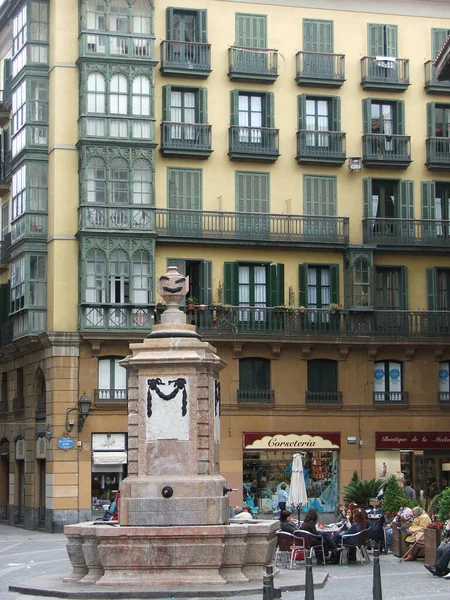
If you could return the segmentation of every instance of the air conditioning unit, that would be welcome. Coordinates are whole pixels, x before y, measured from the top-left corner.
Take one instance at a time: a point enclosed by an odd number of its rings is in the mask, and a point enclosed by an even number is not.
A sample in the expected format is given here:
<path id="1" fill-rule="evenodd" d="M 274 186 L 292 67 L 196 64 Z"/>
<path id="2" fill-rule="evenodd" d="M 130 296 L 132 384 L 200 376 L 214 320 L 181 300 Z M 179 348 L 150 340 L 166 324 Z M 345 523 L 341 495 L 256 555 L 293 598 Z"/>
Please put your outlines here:
<path id="1" fill-rule="evenodd" d="M 349 157 L 348 162 L 348 166 L 349 170 L 354 171 L 358 171 L 362 169 L 362 158 L 360 157 Z"/>

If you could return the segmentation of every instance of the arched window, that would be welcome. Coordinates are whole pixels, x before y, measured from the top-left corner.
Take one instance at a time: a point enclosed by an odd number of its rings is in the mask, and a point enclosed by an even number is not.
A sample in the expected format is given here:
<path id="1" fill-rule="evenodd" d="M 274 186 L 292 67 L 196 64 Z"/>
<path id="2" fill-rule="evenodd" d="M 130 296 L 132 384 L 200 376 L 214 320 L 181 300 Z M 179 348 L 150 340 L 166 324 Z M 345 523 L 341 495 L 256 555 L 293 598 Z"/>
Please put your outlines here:
<path id="1" fill-rule="evenodd" d="M 152 287 L 151 283 L 150 268 L 150 255 L 145 251 L 140 250 L 134 253 L 132 260 L 132 296 L 131 300 L 133 304 L 148 304 L 150 301 L 150 291 Z"/>
<path id="2" fill-rule="evenodd" d="M 151 8 L 148 0 L 135 0 L 134 4 L 132 7 L 132 32 L 147 35 L 151 33 Z"/>
<path id="3" fill-rule="evenodd" d="M 93 248 L 88 251 L 86 259 L 86 280 L 85 301 L 91 303 L 104 303 L 106 300 L 106 259 L 104 254 L 101 250 Z"/>
<path id="4" fill-rule="evenodd" d="M 117 204 L 127 204 L 129 196 L 129 171 L 127 162 L 123 159 L 114 159 L 111 164 L 111 202 Z"/>
<path id="5" fill-rule="evenodd" d="M 103 160 L 99 158 L 91 158 L 88 163 L 87 168 L 87 202 L 104 204 L 106 201 L 106 168 Z"/>
<path id="6" fill-rule="evenodd" d="M 114 75 L 110 81 L 110 91 L 109 98 L 110 114 L 117 114 L 126 115 L 128 112 L 128 83 L 126 77 L 122 75 Z"/>
<path id="7" fill-rule="evenodd" d="M 88 78 L 87 85 L 87 110 L 89 113 L 104 114 L 106 110 L 105 78 L 100 73 L 91 73 Z"/>
<path id="8" fill-rule="evenodd" d="M 152 201 L 151 167 L 149 162 L 143 159 L 139 159 L 134 162 L 132 176 L 132 204 L 145 204 L 150 205 Z"/>
<path id="9" fill-rule="evenodd" d="M 110 302 L 121 304 L 129 303 L 129 260 L 127 254 L 122 250 L 115 250 L 111 252 L 110 263 Z"/>
<path id="10" fill-rule="evenodd" d="M 105 0 L 87 0 L 86 7 L 86 25 L 87 29 L 98 31 L 106 31 L 105 6 Z"/>
<path id="11" fill-rule="evenodd" d="M 128 20 L 128 4 L 126 0 L 111 0 L 110 6 L 109 25 L 109 30 L 112 32 L 129 33 Z"/>

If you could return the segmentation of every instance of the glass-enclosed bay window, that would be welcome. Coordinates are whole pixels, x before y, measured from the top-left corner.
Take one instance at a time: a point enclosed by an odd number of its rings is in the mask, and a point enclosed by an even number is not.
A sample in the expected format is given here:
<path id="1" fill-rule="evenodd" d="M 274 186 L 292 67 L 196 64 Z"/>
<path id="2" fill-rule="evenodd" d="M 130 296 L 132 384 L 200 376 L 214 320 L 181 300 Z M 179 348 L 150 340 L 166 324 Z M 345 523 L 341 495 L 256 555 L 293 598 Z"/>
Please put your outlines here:
<path id="1" fill-rule="evenodd" d="M 13 332 L 15 337 L 30 332 L 37 332 L 44 331 L 46 326 L 46 270 L 47 258 L 45 254 L 27 253 L 14 260 L 11 264 L 11 280 L 10 313 L 13 318 Z"/>
<path id="2" fill-rule="evenodd" d="M 28 0 L 13 17 L 13 40 L 12 75 L 13 79 L 26 65 L 44 65 L 48 64 L 48 26 L 49 21 L 48 0 Z"/>

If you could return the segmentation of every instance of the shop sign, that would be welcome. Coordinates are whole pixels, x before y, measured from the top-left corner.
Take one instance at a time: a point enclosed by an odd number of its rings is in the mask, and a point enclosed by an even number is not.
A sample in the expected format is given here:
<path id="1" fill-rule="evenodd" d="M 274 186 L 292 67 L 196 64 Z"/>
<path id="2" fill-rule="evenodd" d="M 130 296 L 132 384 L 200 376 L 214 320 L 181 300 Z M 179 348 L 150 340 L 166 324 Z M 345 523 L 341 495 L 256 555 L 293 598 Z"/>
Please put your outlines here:
<path id="1" fill-rule="evenodd" d="M 375 432 L 375 449 L 408 449 L 412 450 L 419 449 L 450 449 L 450 432 Z"/>
<path id="2" fill-rule="evenodd" d="M 340 433 L 327 433 L 317 432 L 319 433 L 288 434 L 266 433 L 243 433 L 243 449 L 296 450 L 301 449 L 306 450 L 339 449 L 340 445 Z"/>
<path id="3" fill-rule="evenodd" d="M 36 439 L 36 459 L 46 459 L 47 445 L 47 439 L 42 436 Z"/>
<path id="4" fill-rule="evenodd" d="M 60 439 L 59 437 L 57 444 L 58 448 L 59 448 L 66 451 L 73 448 L 75 443 L 73 438 L 67 437 L 61 437 Z"/>
<path id="5" fill-rule="evenodd" d="M 93 433 L 92 436 L 92 451 L 104 450 L 126 451 L 126 433 Z"/>
<path id="6" fill-rule="evenodd" d="M 25 440 L 24 438 L 20 438 L 16 440 L 16 449 L 15 456 L 16 460 L 25 460 Z"/>

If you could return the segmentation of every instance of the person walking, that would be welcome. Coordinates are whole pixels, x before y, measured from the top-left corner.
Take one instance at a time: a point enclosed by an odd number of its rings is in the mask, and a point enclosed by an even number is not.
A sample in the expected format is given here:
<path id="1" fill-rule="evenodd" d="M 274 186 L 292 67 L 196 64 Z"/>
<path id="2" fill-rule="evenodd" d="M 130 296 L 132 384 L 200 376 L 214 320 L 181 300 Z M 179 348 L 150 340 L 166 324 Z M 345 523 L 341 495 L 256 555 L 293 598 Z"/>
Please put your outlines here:
<path id="1" fill-rule="evenodd" d="M 287 486 L 286 487 L 286 483 L 283 482 L 279 487 L 278 492 L 278 506 L 280 510 L 281 511 L 282 511 L 286 510 L 286 506 L 288 501 L 288 494 L 286 490 Z"/>

